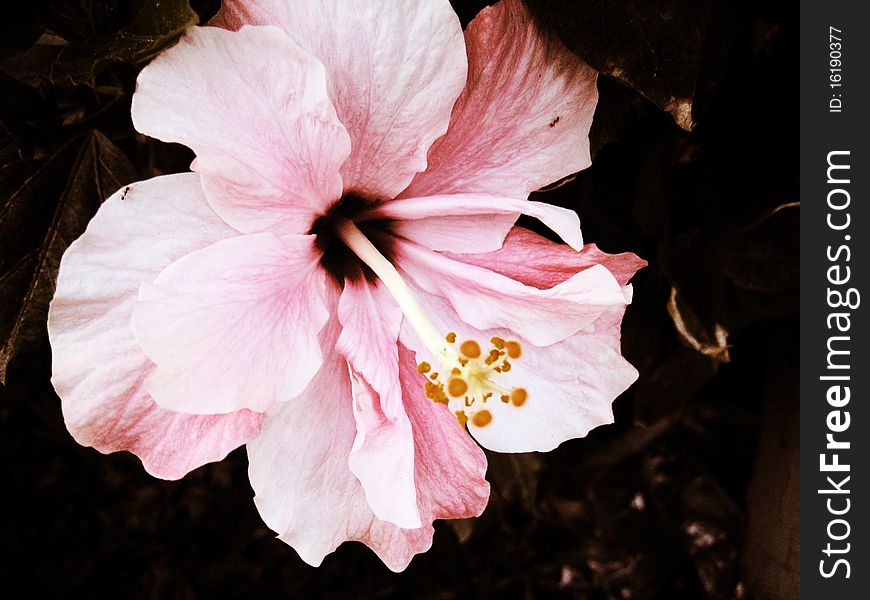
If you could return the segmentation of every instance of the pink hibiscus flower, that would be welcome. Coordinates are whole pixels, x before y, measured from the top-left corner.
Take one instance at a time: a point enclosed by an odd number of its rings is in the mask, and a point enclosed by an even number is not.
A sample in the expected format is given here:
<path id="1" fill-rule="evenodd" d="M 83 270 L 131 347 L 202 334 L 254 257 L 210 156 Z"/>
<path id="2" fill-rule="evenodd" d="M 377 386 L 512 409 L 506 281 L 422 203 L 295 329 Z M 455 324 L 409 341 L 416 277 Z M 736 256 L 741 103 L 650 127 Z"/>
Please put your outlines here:
<path id="1" fill-rule="evenodd" d="M 141 72 L 131 111 L 139 132 L 194 149 L 193 172 L 144 180 L 109 198 L 63 259 L 49 319 L 54 386 L 62 399 L 66 424 L 78 442 L 105 452 L 129 450 L 156 476 L 172 480 L 246 443 L 256 504 L 265 522 L 314 566 L 346 539 L 362 541 L 396 571 L 431 545 L 433 520 L 480 515 L 489 496 L 483 447 L 502 452 L 547 451 L 612 419 L 611 401 L 636 379 L 636 371 L 620 355 L 619 326 L 631 292 L 627 281 L 644 262 L 632 254 L 608 255 L 583 244 L 574 212 L 526 200 L 529 192 L 589 166 L 588 132 L 597 98 L 594 71 L 534 25 L 520 0 L 506 0 L 482 11 L 464 33 L 447 0 L 235 0 L 227 2 L 209 27 L 194 28 Z M 553 243 L 514 224 L 520 213 L 539 218 L 569 245 Z"/>

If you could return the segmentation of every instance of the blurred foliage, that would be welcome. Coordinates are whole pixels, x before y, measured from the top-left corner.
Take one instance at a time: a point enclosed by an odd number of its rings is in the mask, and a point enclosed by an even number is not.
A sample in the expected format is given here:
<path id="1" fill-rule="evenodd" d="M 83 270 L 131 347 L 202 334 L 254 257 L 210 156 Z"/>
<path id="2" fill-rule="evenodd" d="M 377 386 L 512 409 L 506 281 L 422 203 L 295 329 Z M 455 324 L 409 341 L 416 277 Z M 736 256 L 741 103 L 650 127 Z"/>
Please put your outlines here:
<path id="1" fill-rule="evenodd" d="M 218 0 L 38 0 L 5 8 L 0 31 L 0 371 L 6 375 L 0 402 L 0 454 L 7 493 L 2 496 L 2 565 L 10 589 L 26 590 L 25 597 L 198 597 L 229 596 L 354 598 L 749 598 L 742 556 L 764 556 L 764 535 L 745 536 L 748 491 L 756 458 L 762 403 L 779 403 L 777 382 L 794 374 L 797 341 L 798 107 L 797 7 L 783 2 L 659 0 L 527 0 L 541 22 L 604 74 L 599 79 L 600 100 L 591 136 L 593 167 L 537 198 L 578 211 L 586 238 L 610 252 L 635 251 L 651 264 L 634 279 L 635 295 L 624 322 L 623 351 L 640 372 L 639 381 L 614 404 L 616 422 L 544 455 L 490 455 L 491 503 L 482 518 L 437 525 L 434 547 L 396 576 L 358 544 L 345 544 L 317 570 L 307 567 L 261 523 L 251 499 L 243 449 L 176 482 L 152 480 L 130 454 L 106 456 L 76 445 L 63 426 L 58 400 L 52 391 L 44 321 L 59 257 L 83 229 L 102 199 L 131 180 L 188 169 L 190 151 L 148 139 L 133 131 L 128 108 L 139 68 L 195 20 L 206 21 L 217 10 Z M 759 458 L 754 489 L 781 490 L 775 461 Z M 466 24 L 486 2 L 455 0 L 457 13 Z"/>
<path id="2" fill-rule="evenodd" d="M 0 313 L 0 382 L 5 380 L 7 360 L 23 347 L 36 348 L 46 334 L 44 327 L 50 298 L 53 294 L 55 278 L 62 254 L 70 242 L 80 236 L 102 201 L 121 186 L 134 180 L 136 171 L 120 150 L 100 132 L 92 130 L 78 136 L 60 148 L 31 171 L 31 164 L 7 164 L 9 179 L 23 179 L 22 183 L 9 191 L 0 208 L 0 296 L 3 300 Z"/>
<path id="3" fill-rule="evenodd" d="M 154 143 L 133 132 L 129 115 L 129 105 L 138 68 L 176 39 L 186 27 L 199 21 L 187 0 L 137 3 L 93 0 L 62 0 L 17 5 L 6 25 L 4 43 L 0 50 L 0 79 L 3 85 L 0 95 L 0 383 L 5 381 L 8 364 L 20 350 L 38 351 L 45 343 L 45 321 L 60 258 L 67 246 L 81 234 L 102 201 L 123 184 L 161 172 L 152 155 L 142 161 L 143 152 L 150 154 Z"/>
<path id="4" fill-rule="evenodd" d="M 564 43 L 599 71 L 639 93 L 670 114 L 679 126 L 690 131 L 694 128 L 699 111 L 696 101 L 703 103 L 704 97 L 718 82 L 726 52 L 731 3 L 718 0 L 639 0 L 616 2 L 602 2 L 595 0 L 528 0 L 529 5 L 542 22 L 555 29 Z"/>
<path id="5" fill-rule="evenodd" d="M 91 82 L 100 68 L 110 61 L 142 65 L 155 56 L 168 44 L 175 40 L 187 27 L 198 23 L 198 16 L 191 8 L 187 0 L 162 0 L 158 2 L 136 3 L 129 8 L 129 12 L 119 28 L 103 35 L 89 36 L 79 41 L 71 42 L 63 46 L 53 65 L 52 80 L 57 81 L 65 76 L 74 84 Z M 121 7 L 112 4 L 105 6 L 109 9 L 116 9 Z M 95 8 L 92 3 L 87 8 Z"/>

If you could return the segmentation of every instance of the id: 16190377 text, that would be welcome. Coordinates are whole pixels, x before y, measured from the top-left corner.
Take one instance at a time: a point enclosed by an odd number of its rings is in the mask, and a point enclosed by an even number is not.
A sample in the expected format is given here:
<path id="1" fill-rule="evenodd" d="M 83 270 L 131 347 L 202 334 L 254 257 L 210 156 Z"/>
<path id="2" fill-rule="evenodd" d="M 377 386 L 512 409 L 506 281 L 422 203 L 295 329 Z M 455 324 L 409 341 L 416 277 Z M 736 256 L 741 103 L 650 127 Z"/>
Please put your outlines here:
<path id="1" fill-rule="evenodd" d="M 829 26 L 829 83 L 831 90 L 831 96 L 829 100 L 829 112 L 834 113 L 838 113 L 842 112 L 844 100 L 844 94 L 842 66 L 843 50 L 843 31 L 832 26 Z"/>

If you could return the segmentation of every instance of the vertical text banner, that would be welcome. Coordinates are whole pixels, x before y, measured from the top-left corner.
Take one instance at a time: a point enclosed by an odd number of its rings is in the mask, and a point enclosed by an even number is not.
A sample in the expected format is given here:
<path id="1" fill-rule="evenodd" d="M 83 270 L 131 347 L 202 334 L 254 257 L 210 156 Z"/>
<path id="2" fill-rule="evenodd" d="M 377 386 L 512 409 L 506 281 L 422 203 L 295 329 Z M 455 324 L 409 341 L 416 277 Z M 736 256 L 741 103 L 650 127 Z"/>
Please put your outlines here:
<path id="1" fill-rule="evenodd" d="M 870 265 L 870 138 L 867 124 L 870 105 L 870 22 L 867 4 L 842 0 L 817 0 L 801 2 L 800 84 L 801 173 L 801 591 L 804 599 L 833 598 L 844 600 L 870 598 L 870 546 L 868 484 L 870 480 L 870 366 L 868 313 Z"/>

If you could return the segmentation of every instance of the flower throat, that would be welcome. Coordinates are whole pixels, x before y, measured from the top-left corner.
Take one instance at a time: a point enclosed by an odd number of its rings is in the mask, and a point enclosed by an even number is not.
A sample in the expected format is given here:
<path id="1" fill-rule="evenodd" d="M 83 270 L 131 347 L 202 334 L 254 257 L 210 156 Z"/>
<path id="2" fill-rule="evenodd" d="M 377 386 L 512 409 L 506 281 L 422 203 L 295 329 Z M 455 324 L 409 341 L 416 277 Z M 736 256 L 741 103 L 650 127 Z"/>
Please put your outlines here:
<path id="1" fill-rule="evenodd" d="M 376 201 L 355 193 L 347 193 L 325 213 L 314 221 L 308 233 L 316 236 L 316 243 L 322 254 L 320 262 L 324 269 L 339 285 L 343 285 L 345 280 L 356 281 L 361 278 L 373 283 L 378 277 L 366 263 L 351 250 L 336 234 L 336 222 L 340 220 L 356 221 L 357 216 L 377 203 Z M 389 231 L 389 222 L 370 220 L 356 225 L 368 239 L 378 240 L 378 251 L 388 257 L 392 256 L 392 236 L 386 235 Z"/>
<path id="2" fill-rule="evenodd" d="M 441 369 L 437 370 L 428 362 L 421 362 L 417 367 L 418 373 L 425 378 L 424 394 L 433 401 L 447 405 L 464 427 L 467 423 L 480 428 L 488 426 L 494 419 L 492 407 L 494 403 L 509 407 L 519 408 L 528 401 L 527 389 L 520 387 L 506 388 L 493 381 L 501 374 L 509 372 L 522 355 L 522 346 L 518 341 L 492 337 L 490 349 L 485 354 L 477 341 L 470 339 L 458 342 L 455 332 L 441 333 L 428 317 L 416 297 L 389 259 L 382 254 L 354 222 L 340 215 L 334 215 L 329 222 L 333 233 L 358 260 L 362 261 L 374 276 L 379 279 L 397 302 L 407 322 L 415 331 Z"/>

